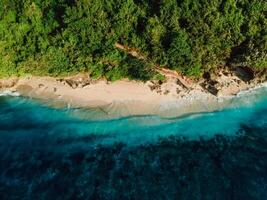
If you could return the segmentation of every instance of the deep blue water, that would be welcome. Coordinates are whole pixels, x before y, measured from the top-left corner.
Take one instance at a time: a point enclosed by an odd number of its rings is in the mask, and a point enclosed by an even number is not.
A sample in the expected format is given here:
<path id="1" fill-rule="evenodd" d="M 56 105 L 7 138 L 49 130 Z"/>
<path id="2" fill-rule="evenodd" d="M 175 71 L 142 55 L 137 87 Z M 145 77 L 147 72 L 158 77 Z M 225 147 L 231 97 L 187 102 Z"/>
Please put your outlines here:
<path id="1" fill-rule="evenodd" d="M 53 109 L 35 101 L 19 97 L 0 97 L 0 199 L 116 199 L 228 199 L 258 199 L 267 200 L 267 89 L 263 88 L 250 94 L 232 100 L 234 106 L 215 112 L 194 114 L 180 118 L 165 119 L 155 116 L 135 116 L 109 120 L 97 120 L 80 118 L 78 114 L 91 111 L 86 111 L 67 109 Z"/>

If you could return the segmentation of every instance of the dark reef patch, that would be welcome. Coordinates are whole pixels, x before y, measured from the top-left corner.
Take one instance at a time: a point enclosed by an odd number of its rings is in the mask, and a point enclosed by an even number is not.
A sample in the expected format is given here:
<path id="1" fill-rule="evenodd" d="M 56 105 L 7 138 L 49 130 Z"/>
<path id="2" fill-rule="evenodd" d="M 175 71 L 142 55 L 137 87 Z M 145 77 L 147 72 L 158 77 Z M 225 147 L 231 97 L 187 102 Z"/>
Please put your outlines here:
<path id="1" fill-rule="evenodd" d="M 142 117 L 131 117 L 100 122 L 80 120 L 71 116 L 69 111 L 52 109 L 22 98 L 0 98 L 0 200 L 23 199 L 27 200 L 50 199 L 106 199 L 110 200 L 125 199 L 174 199 L 199 200 L 203 199 L 232 200 L 267 200 L 267 134 L 266 91 L 262 90 L 246 99 L 243 104 L 236 108 L 230 108 L 217 112 L 194 115 L 170 120 L 170 122 L 154 125 L 144 123 L 147 119 L 158 121 L 159 119 L 152 116 Z M 250 100 L 254 102 L 247 105 Z"/>
<path id="2" fill-rule="evenodd" d="M 242 125 L 236 136 L 224 136 L 220 135 L 208 140 L 201 139 L 192 141 L 179 137 L 172 137 L 161 139 L 155 144 L 143 145 L 135 147 L 129 147 L 121 142 L 106 146 L 100 145 L 93 148 L 68 150 L 58 152 L 45 147 L 35 148 L 21 144 L 4 152 L 4 148 L 0 148 L 2 155 L 0 159 L 0 189 L 1 199 L 131 199 L 244 199 L 266 199 L 267 175 L 267 124 L 261 127 Z"/>

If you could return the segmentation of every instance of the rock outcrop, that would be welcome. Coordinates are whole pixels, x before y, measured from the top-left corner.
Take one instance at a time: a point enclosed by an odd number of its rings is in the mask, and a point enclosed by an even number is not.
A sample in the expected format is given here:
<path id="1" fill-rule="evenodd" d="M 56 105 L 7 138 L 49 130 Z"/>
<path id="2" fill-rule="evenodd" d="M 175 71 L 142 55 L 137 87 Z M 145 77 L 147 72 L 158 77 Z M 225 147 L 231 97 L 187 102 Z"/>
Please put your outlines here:
<path id="1" fill-rule="evenodd" d="M 78 88 L 82 88 L 86 87 L 86 86 L 91 84 L 93 81 L 89 75 L 84 74 L 80 74 L 72 77 L 64 78 L 57 79 L 57 81 L 62 82 L 60 83 L 66 84 L 72 88 L 74 89 Z"/>
<path id="2" fill-rule="evenodd" d="M 8 79 L 0 80 L 0 89 L 3 88 L 10 88 L 14 87 L 17 83 L 19 79 L 17 78 L 10 78 Z"/>

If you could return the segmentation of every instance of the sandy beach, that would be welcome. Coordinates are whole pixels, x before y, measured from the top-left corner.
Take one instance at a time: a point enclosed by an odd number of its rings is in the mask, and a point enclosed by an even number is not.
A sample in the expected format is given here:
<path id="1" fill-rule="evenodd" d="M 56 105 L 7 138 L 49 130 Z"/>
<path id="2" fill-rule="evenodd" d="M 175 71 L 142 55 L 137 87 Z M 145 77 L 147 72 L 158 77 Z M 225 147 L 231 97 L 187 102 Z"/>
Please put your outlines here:
<path id="1" fill-rule="evenodd" d="M 163 82 L 153 81 L 149 81 L 145 83 L 136 81 L 122 80 L 111 83 L 105 80 L 85 82 L 90 79 L 83 74 L 65 78 L 39 77 L 32 76 L 21 78 L 11 78 L 0 81 L 2 90 L 11 95 L 21 95 L 30 98 L 37 99 L 51 106 L 60 108 L 65 107 L 74 108 L 78 108 L 101 111 L 99 112 L 89 112 L 92 114 L 89 117 L 97 119 L 122 117 L 136 115 L 158 115 L 164 117 L 176 117 L 192 113 L 209 112 L 221 109 L 232 104 L 231 98 L 240 92 L 244 91 L 259 85 L 254 83 L 246 83 L 240 80 L 236 81 L 239 77 L 220 76 L 219 83 L 224 85 L 219 92 L 218 95 L 214 95 L 201 87 L 202 82 L 191 83 L 187 88 L 177 82 L 177 78 L 169 77 Z"/>

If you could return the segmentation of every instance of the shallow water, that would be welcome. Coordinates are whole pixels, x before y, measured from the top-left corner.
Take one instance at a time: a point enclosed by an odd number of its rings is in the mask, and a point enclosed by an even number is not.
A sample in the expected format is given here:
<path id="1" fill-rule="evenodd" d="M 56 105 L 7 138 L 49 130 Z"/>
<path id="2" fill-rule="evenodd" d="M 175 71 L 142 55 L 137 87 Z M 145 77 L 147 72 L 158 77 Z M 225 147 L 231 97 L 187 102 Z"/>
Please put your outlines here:
<path id="1" fill-rule="evenodd" d="M 216 112 L 194 114 L 177 118 L 165 119 L 155 116 L 135 116 L 109 120 L 98 120 L 82 119 L 78 117 L 81 111 L 70 109 L 53 109 L 31 100 L 20 97 L 0 96 L 0 151 L 2 156 L 0 160 L 0 199 L 267 199 L 267 88 L 262 88 L 232 99 L 232 106 Z"/>

